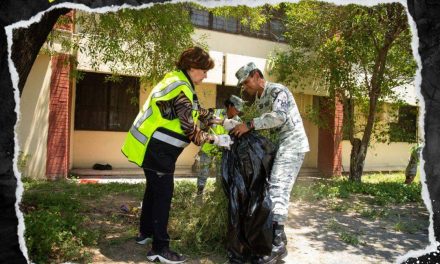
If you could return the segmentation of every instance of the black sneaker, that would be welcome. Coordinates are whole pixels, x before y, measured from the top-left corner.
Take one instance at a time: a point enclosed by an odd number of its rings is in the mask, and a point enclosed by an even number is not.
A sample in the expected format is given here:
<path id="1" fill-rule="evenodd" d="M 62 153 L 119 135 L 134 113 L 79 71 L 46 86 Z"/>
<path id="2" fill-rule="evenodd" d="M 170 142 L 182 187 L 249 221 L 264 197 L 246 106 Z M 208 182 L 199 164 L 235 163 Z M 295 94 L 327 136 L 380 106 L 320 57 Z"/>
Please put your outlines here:
<path id="1" fill-rule="evenodd" d="M 137 238 L 136 236 L 136 243 L 141 245 L 145 245 L 145 244 L 153 242 L 152 241 L 152 236 L 150 235 L 145 236 L 141 234 L 139 234 Z"/>
<path id="2" fill-rule="evenodd" d="M 272 245 L 272 251 L 270 255 L 262 256 L 258 257 L 254 257 L 251 261 L 252 264 L 273 264 L 277 263 L 277 261 L 282 259 L 286 257 L 287 255 L 287 250 L 284 244 L 283 244 L 279 246 Z"/>
<path id="3" fill-rule="evenodd" d="M 182 255 L 173 251 L 168 248 L 165 248 L 159 252 L 157 252 L 152 249 L 147 253 L 147 259 L 152 262 L 156 262 L 173 264 L 182 263 L 186 261 L 186 258 Z"/>

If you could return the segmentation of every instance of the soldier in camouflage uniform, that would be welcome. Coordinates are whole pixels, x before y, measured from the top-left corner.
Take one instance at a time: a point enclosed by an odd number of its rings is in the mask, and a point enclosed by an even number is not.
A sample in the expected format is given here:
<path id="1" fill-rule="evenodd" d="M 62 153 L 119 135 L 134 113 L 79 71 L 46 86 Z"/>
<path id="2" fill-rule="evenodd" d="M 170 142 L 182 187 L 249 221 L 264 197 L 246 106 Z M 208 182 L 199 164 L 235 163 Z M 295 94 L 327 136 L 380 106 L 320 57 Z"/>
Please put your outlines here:
<path id="1" fill-rule="evenodd" d="M 236 73 L 238 84 L 248 94 L 256 97 L 256 103 L 261 115 L 249 122 L 237 125 L 232 131 L 233 134 L 239 137 L 250 130 L 273 129 L 278 133 L 279 139 L 279 147 L 277 151 L 269 182 L 269 191 L 272 202 L 272 206 L 274 226 L 274 237 L 272 253 L 270 256 L 265 256 L 254 259 L 253 263 L 276 263 L 277 260 L 283 258 L 287 255 L 286 245 L 287 241 L 284 231 L 284 223 L 287 219 L 290 194 L 295 181 L 304 159 L 305 153 L 309 151 L 309 145 L 301 117 L 293 96 L 287 87 L 277 83 L 272 83 L 265 80 L 260 70 L 251 62 L 239 69 Z"/>
<path id="2" fill-rule="evenodd" d="M 198 154 L 199 160 L 200 171 L 197 178 L 197 193 L 198 197 L 201 197 L 211 170 L 213 166 L 218 177 L 221 171 L 220 168 L 220 158 L 218 154 L 219 150 L 214 144 L 204 143 L 201 148 Z M 242 122 L 238 115 L 243 108 L 244 101 L 240 98 L 234 95 L 233 95 L 224 102 L 225 109 L 215 109 L 214 114 L 216 118 L 221 119 L 226 118 Z M 218 134 L 227 134 L 228 130 L 224 128 L 221 124 L 212 124 L 208 132 Z"/>

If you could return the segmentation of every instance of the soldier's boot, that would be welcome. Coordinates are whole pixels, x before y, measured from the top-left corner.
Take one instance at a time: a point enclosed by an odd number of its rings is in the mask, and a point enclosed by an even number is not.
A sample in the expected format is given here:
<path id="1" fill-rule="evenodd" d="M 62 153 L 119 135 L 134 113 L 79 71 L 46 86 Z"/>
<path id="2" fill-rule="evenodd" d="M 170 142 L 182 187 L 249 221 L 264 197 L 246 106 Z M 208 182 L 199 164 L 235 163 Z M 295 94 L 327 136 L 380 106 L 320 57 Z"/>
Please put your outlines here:
<path id="1" fill-rule="evenodd" d="M 274 227 L 273 240 L 273 244 L 277 246 L 281 245 L 281 243 L 284 243 L 284 245 L 287 245 L 287 238 L 284 229 L 284 225 L 281 225 L 276 222 L 274 222 Z"/>
<path id="2" fill-rule="evenodd" d="M 199 185 L 198 187 L 197 185 L 197 196 L 202 196 L 203 195 L 204 187 L 203 185 Z"/>
<path id="3" fill-rule="evenodd" d="M 198 205 L 199 206 L 203 204 L 203 196 L 204 186 L 202 185 L 198 186 L 197 187 L 197 193 L 195 199 L 195 205 Z"/>
<path id="4" fill-rule="evenodd" d="M 255 257 L 251 260 L 251 264 L 273 264 L 277 263 L 277 261 L 282 259 L 287 256 L 287 250 L 283 242 L 280 246 L 278 246 L 272 245 L 272 250 L 270 255 Z"/>
<path id="5" fill-rule="evenodd" d="M 273 264 L 282 259 L 286 257 L 288 253 L 286 247 L 287 242 L 287 238 L 284 231 L 284 225 L 280 225 L 276 222 L 274 222 L 273 227 L 273 233 L 272 250 L 270 255 L 262 256 L 253 258 L 251 262 L 253 263 L 251 264 Z"/>

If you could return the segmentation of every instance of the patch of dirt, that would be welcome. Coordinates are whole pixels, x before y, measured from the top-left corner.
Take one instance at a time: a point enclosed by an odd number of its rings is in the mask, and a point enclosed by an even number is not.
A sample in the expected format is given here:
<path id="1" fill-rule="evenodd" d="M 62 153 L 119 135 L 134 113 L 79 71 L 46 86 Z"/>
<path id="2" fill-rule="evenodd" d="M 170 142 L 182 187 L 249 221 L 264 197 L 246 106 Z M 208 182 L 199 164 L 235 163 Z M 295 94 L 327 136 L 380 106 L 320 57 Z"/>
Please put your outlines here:
<path id="1" fill-rule="evenodd" d="M 353 196 L 348 199 L 325 200 L 316 202 L 300 201 L 291 202 L 289 210 L 290 214 L 285 229 L 288 239 L 288 254 L 283 263 L 320 264 L 351 264 L 394 263 L 398 257 L 412 250 L 424 249 L 429 243 L 428 238 L 428 213 L 424 205 L 415 203 L 382 207 L 368 204 L 364 197 Z M 131 209 L 139 206 L 139 201 L 128 195 L 118 195 L 103 198 L 88 205 L 92 208 L 88 214 L 90 220 L 87 224 L 107 235 L 101 237 L 96 247 L 90 249 L 93 263 L 150 263 L 145 258 L 150 246 L 137 245 L 134 240 L 138 228 L 139 212 L 135 210 L 121 211 L 121 205 L 125 205 Z M 187 263 L 225 263 L 226 256 L 211 256 L 206 258 L 189 257 Z"/>
<path id="2" fill-rule="evenodd" d="M 85 211 L 89 219 L 85 224 L 102 234 L 96 246 L 87 249 L 91 254 L 91 263 L 150 263 L 146 257 L 147 253 L 150 249 L 150 245 L 139 245 L 135 243 L 135 238 L 139 225 L 140 201 L 129 195 L 109 195 L 93 202 L 89 201 L 86 203 L 89 210 Z M 202 263 L 207 264 L 220 263 L 224 263 L 226 260 L 224 256 L 208 256 L 210 257 L 196 258 L 188 257 L 187 263 Z"/>
<path id="3" fill-rule="evenodd" d="M 403 255 L 412 250 L 424 249 L 429 243 L 428 235 L 429 215 L 424 205 L 412 203 L 400 206 L 395 206 L 382 207 L 369 205 L 361 210 L 369 209 L 371 213 L 375 210 L 385 210 L 385 214 L 379 214 L 374 218 L 367 214 L 363 216 L 359 212 L 351 210 L 332 210 L 325 204 L 329 201 L 311 202 L 296 201 L 290 204 L 290 215 L 285 229 L 288 239 L 288 249 L 289 253 L 285 260 L 285 263 L 317 264 L 322 263 L 348 264 L 395 263 L 398 257 Z M 353 203 L 355 199 L 343 202 Z"/>

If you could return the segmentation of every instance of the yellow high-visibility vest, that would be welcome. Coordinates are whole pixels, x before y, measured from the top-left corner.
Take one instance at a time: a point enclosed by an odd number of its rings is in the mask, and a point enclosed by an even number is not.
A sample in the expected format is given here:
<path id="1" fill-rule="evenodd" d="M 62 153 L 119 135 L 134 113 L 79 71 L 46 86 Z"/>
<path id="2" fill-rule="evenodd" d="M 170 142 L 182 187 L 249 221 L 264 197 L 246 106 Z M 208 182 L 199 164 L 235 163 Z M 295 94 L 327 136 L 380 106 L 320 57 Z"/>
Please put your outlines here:
<path id="1" fill-rule="evenodd" d="M 214 155 L 217 150 L 217 146 L 214 145 L 209 143 L 204 143 L 202 146 L 201 151 L 207 154 L 208 155 Z M 219 135 L 226 134 L 228 133 L 223 126 L 219 125 L 213 124 L 209 132 L 212 134 Z M 215 115 L 216 116 L 221 119 L 224 119 L 224 114 L 225 110 L 221 109 L 215 109 L 214 113 Z"/>
<path id="2" fill-rule="evenodd" d="M 140 166 L 142 166 L 149 141 L 153 137 L 172 145 L 183 148 L 190 144 L 156 130 L 161 127 L 179 134 L 186 135 L 182 129 L 179 118 L 169 120 L 162 117 L 159 107 L 157 106 L 157 102 L 162 101 L 168 101 L 176 97 L 183 92 L 192 104 L 192 116 L 195 123 L 197 122 L 199 114 L 198 102 L 194 100 L 195 93 L 188 79 L 182 71 L 174 71 L 169 73 L 154 87 L 144 105 L 134 121 L 132 126 L 126 137 L 121 150 L 128 160 Z"/>

